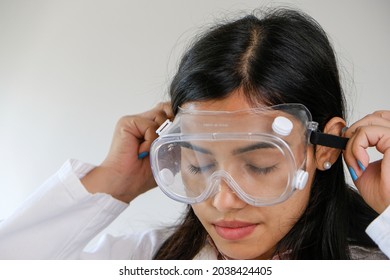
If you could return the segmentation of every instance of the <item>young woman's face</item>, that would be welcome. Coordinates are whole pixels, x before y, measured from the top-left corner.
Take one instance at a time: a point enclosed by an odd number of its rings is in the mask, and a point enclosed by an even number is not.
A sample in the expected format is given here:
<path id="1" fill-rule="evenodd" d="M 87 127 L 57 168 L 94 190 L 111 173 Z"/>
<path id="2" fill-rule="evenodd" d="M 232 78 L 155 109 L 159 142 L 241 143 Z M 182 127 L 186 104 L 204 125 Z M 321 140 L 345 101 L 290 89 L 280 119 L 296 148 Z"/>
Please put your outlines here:
<path id="1" fill-rule="evenodd" d="M 315 168 L 312 150 L 307 150 L 307 162 L 306 169 L 309 173 L 309 179 L 305 188 L 300 191 L 295 191 L 291 197 L 282 203 L 271 206 L 263 207 L 256 207 L 243 202 L 222 180 L 220 190 L 217 194 L 203 202 L 192 205 L 193 210 L 212 239 L 220 252 L 226 256 L 233 259 L 267 259 L 272 258 L 276 245 L 289 231 L 300 217 L 305 209 L 308 202 L 311 184 Z M 251 108 L 241 93 L 237 92 L 225 99 L 216 101 L 192 102 L 185 104 L 184 108 L 190 108 L 202 110 L 233 111 Z"/>

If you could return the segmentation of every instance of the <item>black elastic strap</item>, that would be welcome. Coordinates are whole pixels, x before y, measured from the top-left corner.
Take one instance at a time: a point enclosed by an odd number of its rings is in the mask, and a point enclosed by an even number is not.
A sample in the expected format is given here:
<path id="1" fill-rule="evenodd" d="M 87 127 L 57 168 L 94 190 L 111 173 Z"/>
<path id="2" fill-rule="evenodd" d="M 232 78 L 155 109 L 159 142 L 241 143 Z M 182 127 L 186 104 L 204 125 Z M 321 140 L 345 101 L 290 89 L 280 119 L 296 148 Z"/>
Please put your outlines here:
<path id="1" fill-rule="evenodd" d="M 325 134 L 320 132 L 315 132 L 313 131 L 310 136 L 310 142 L 313 144 L 329 147 L 344 150 L 346 147 L 349 138 L 342 137 L 329 134 Z"/>

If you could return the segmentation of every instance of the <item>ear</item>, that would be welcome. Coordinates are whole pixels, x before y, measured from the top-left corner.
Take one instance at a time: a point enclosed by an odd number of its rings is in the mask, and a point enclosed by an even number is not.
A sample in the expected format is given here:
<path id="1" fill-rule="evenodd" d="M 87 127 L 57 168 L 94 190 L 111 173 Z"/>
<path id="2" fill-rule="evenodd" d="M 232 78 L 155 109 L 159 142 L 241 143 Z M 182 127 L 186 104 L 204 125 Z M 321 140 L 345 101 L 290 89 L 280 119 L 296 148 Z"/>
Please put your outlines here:
<path id="1" fill-rule="evenodd" d="M 324 166 L 325 163 L 328 162 L 332 164 L 336 161 L 339 156 L 341 152 L 341 150 L 318 145 L 316 147 L 316 152 L 315 156 L 317 169 L 322 170 L 326 170 Z M 328 122 L 325 126 L 323 132 L 327 134 L 330 134 L 340 136 L 342 135 L 342 130 L 346 125 L 346 121 L 339 117 L 335 117 L 328 121 Z"/>

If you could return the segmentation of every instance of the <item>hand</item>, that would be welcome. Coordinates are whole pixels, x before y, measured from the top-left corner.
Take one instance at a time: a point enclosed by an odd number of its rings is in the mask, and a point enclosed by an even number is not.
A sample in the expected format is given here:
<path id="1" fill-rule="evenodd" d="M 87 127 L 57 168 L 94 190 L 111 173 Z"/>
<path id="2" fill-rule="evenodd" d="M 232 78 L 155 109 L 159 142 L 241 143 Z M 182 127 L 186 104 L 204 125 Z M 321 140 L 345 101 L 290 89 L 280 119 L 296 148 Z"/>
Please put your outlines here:
<path id="1" fill-rule="evenodd" d="M 170 103 L 161 103 L 153 109 L 142 114 L 122 117 L 117 123 L 110 150 L 106 158 L 101 165 L 94 169 L 81 180 L 89 192 L 93 193 L 102 192 L 107 193 L 120 200 L 128 203 L 140 194 L 156 186 L 151 170 L 148 153 L 152 142 L 158 137 L 155 132 L 162 123 L 167 119 L 174 118 L 171 110 Z"/>
<path id="2" fill-rule="evenodd" d="M 390 204 L 390 111 L 379 111 L 365 117 L 354 124 L 346 130 L 344 136 L 350 138 L 343 155 L 355 184 L 364 200 L 378 213 L 382 213 Z M 369 156 L 366 150 L 369 147 L 375 147 L 384 157 L 376 162 L 369 162 Z"/>

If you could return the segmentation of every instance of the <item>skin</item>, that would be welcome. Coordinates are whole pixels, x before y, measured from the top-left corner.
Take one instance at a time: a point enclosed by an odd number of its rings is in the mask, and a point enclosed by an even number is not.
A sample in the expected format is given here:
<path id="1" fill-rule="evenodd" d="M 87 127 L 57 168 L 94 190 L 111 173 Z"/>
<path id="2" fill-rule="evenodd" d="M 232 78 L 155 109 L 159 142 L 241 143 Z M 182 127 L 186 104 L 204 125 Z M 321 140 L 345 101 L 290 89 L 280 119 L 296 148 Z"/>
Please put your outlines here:
<path id="1" fill-rule="evenodd" d="M 309 174 L 308 182 L 303 190 L 297 191 L 286 201 L 276 205 L 265 207 L 255 207 L 247 204 L 238 198 L 234 192 L 223 182 L 220 187 L 220 191 L 214 196 L 201 203 L 192 205 L 197 216 L 213 240 L 219 251 L 230 258 L 239 259 L 268 259 L 272 257 L 275 246 L 282 237 L 286 235 L 303 212 L 307 204 L 309 196 L 311 183 L 316 169 L 323 170 L 324 161 L 333 163 L 338 157 L 341 151 L 335 149 L 323 147 L 317 147 L 315 153 L 313 147 L 309 147 L 307 151 L 307 162 L 306 169 Z M 140 153 L 149 151 L 151 143 L 158 137 L 155 131 L 166 119 L 174 119 L 168 103 L 161 103 L 154 108 L 141 114 L 123 117 L 118 121 L 110 150 L 105 160 L 85 176 L 81 181 L 90 193 L 108 193 L 117 199 L 128 203 L 141 194 L 156 186 L 150 168 L 149 157 L 137 158 Z M 349 127 L 343 136 L 351 138 L 343 154 L 346 164 L 354 170 L 357 176 L 355 183 L 360 193 L 367 203 L 380 214 L 390 205 L 390 145 L 390 111 L 379 111 L 365 117 Z M 217 110 L 230 111 L 251 108 L 239 90 L 222 100 L 185 103 L 183 107 L 205 110 Z M 332 118 L 325 127 L 324 132 L 341 136 L 345 121 L 339 118 Z M 374 147 L 383 154 L 383 159 L 370 164 L 366 148 Z M 237 234 L 240 238 L 231 238 L 232 232 Z M 237 227 L 236 232 L 226 227 Z M 222 233 L 226 231 L 230 234 L 228 238 Z M 249 232 L 242 237 L 241 231 Z"/>
<path id="2" fill-rule="evenodd" d="M 201 203 L 193 204 L 192 207 L 195 213 L 221 253 L 230 258 L 237 259 L 268 259 L 272 257 L 276 244 L 285 236 L 302 214 L 308 202 L 311 182 L 316 168 L 313 159 L 313 153 L 309 150 L 307 169 L 309 172 L 309 181 L 306 188 L 301 191 L 295 191 L 291 197 L 282 203 L 271 206 L 263 207 L 256 207 L 248 204 L 243 201 L 231 190 L 227 184 L 222 181 L 220 191 L 214 196 Z M 186 104 L 185 108 L 190 108 L 200 110 L 227 111 L 233 111 L 247 109 L 251 108 L 241 93 L 231 95 L 226 99 L 219 101 L 209 101 Z M 251 233 L 242 238 L 235 240 L 228 240 L 217 232 L 221 230 L 234 231 L 217 225 L 221 220 L 228 223 L 237 221 L 255 225 Z M 238 227 L 235 224 L 229 224 L 229 227 Z M 242 226 L 240 224 L 236 231 L 239 231 Z"/>

